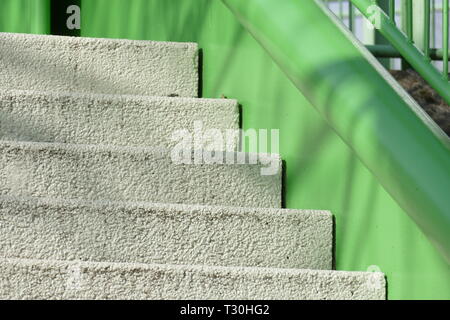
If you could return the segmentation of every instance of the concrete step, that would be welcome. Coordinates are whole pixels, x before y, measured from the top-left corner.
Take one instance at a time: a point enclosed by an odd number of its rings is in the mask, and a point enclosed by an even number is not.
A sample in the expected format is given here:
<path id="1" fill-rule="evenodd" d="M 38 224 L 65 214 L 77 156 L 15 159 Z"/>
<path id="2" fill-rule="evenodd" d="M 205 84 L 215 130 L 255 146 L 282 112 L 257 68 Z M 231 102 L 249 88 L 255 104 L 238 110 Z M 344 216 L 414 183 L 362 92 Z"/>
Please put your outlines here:
<path id="1" fill-rule="evenodd" d="M 98 202 L 0 197 L 0 256 L 16 258 L 124 262 L 234 266 L 318 269 L 332 269 L 333 226 L 331 214 L 325 211 L 274 209 L 144 203 Z"/>
<path id="2" fill-rule="evenodd" d="M 179 43 L 87 38 L 24 34 L 0 33 L 0 88 L 7 89 L 15 89 L 62 92 L 70 91 L 88 93 L 119 94 L 162 96 L 175 95 L 179 96 L 196 97 L 198 93 L 198 46 L 193 43 Z"/>
<path id="3" fill-rule="evenodd" d="M 191 164 L 176 163 L 167 149 L 160 149 L 120 147 L 97 145 L 75 145 L 67 144 L 0 141 L 0 195 L 79 199 L 99 199 L 119 201 L 135 201 L 253 207 L 281 207 L 281 162 L 279 157 L 260 154 L 257 164 L 229 164 L 230 162 L 218 164 L 195 164 L 191 159 L 202 159 L 195 153 L 188 153 Z M 226 158 L 236 157 L 237 153 L 215 153 Z"/>
<path id="4" fill-rule="evenodd" d="M 346 272 L 291 269 L 190 266 L 80 262 L 42 260 L 0 259 L 0 299 L 193 299 L 197 300 L 216 299 L 230 300 L 249 299 L 361 299 L 367 300 L 376 299 L 385 299 L 385 281 L 383 273 Z"/>
<path id="5" fill-rule="evenodd" d="M 206 99 L 113 95 L 80 94 L 49 92 L 41 92 L 14 90 L 0 91 L 0 139 L 14 141 L 18 140 L 27 141 L 54 142 L 81 144 L 106 144 L 126 146 L 157 146 L 170 147 L 176 145 L 176 140 L 172 142 L 172 135 L 177 130 L 187 130 L 193 134 L 197 120 L 202 127 L 206 134 L 206 129 L 219 129 L 225 138 L 226 129 L 239 129 L 239 111 L 237 101 L 224 99 Z M 205 133 L 205 139 L 204 148 L 213 145 Z M 231 144 L 232 150 L 236 150 L 237 139 L 232 139 Z M 218 145 L 217 150 L 226 150 Z"/>

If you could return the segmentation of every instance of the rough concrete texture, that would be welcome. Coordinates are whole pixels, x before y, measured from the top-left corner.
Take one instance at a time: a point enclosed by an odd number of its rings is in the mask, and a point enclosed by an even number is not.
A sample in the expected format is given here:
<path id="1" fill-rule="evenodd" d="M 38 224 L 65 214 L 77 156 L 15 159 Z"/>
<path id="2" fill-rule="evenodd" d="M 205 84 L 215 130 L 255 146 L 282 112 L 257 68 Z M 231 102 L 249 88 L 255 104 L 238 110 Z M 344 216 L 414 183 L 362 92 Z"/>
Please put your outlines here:
<path id="1" fill-rule="evenodd" d="M 0 198 L 0 256 L 15 258 L 153 263 L 231 266 L 319 269 L 332 269 L 332 218 L 330 212 L 280 209 L 265 209 L 230 207 L 136 203 L 74 201 L 46 199 L 28 199 L 5 197 Z"/>
<path id="2" fill-rule="evenodd" d="M 99 199 L 121 201 L 134 201 L 235 206 L 248 207 L 281 207 L 281 162 L 278 156 L 259 155 L 259 164 L 175 164 L 167 150 L 161 149 L 119 147 L 96 145 L 74 145 L 66 144 L 0 141 L 0 195 L 7 195 L 75 199 Z M 261 170 L 275 164 L 279 168 L 275 175 L 263 175 Z M 225 155 L 235 156 L 234 152 Z"/>
<path id="3" fill-rule="evenodd" d="M 203 127 L 205 141 L 202 148 L 213 146 L 218 150 L 225 150 L 225 142 L 217 141 L 218 145 L 213 144 L 216 140 L 214 136 L 208 137 L 206 130 L 212 128 L 220 130 L 224 137 L 227 129 L 239 130 L 239 110 L 237 101 L 224 99 L 208 99 L 178 98 L 117 95 L 76 94 L 62 93 L 23 91 L 19 90 L 0 91 L 0 139 L 7 140 L 53 142 L 84 144 L 108 144 L 126 146 L 162 146 L 167 147 L 174 146 L 178 140 L 172 140 L 172 136 L 176 130 L 187 130 L 192 134 L 194 130 L 194 122 L 199 121 Z M 237 146 L 237 139 L 232 139 L 229 144 L 235 151 Z"/>
<path id="4" fill-rule="evenodd" d="M 17 89 L 43 91 L 70 91 L 88 93 L 123 94 L 129 94 L 159 96 L 166 96 L 173 95 L 194 97 L 198 95 L 198 46 L 193 43 L 176 43 L 106 39 L 35 35 L 25 34 L 0 33 L 0 87 L 4 89 Z"/>
<path id="5" fill-rule="evenodd" d="M 190 266 L 82 262 L 70 262 L 42 260 L 0 259 L 0 299 L 199 299 L 203 300 L 208 299 L 330 299 L 385 299 L 385 280 L 383 273 L 374 273 L 258 268 Z"/>

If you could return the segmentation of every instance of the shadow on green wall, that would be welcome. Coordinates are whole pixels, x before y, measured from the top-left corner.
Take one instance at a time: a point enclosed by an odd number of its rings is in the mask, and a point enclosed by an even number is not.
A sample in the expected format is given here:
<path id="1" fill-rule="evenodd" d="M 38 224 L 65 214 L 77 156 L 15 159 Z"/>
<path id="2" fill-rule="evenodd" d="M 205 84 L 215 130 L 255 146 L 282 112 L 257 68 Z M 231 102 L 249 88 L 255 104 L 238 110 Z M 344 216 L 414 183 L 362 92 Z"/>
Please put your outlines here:
<path id="1" fill-rule="evenodd" d="M 49 19 L 50 14 L 49 5 L 49 0 L 0 0 L 0 31 L 3 32 L 28 33 L 47 34 L 50 32 Z"/>

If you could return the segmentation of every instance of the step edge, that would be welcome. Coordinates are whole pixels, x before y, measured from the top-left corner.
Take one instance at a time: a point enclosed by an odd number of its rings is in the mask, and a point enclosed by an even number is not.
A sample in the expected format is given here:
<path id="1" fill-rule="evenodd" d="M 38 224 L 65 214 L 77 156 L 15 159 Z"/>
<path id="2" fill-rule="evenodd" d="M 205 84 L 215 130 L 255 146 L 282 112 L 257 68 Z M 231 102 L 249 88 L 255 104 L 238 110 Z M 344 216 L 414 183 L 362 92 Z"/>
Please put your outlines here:
<path id="1" fill-rule="evenodd" d="M 112 270 L 123 269 L 135 270 L 138 269 L 142 270 L 161 269 L 181 271 L 208 272 L 206 271 L 228 273 L 232 272 L 244 274 L 259 274 L 285 276 L 294 276 L 304 274 L 320 276 L 337 275 L 335 276 L 373 277 L 385 283 L 385 274 L 381 272 L 353 271 L 329 270 L 305 269 L 285 268 L 263 267 L 222 266 L 198 265 L 155 264 L 108 262 L 85 261 L 55 260 L 51 259 L 36 259 L 8 258 L 0 257 L 0 264 L 4 263 L 27 266 L 31 266 L 35 265 L 45 267 L 50 267 L 54 265 L 59 267 L 82 266 L 96 268 L 107 268 Z"/>
<path id="2" fill-rule="evenodd" d="M 46 142 L 20 141 L 2 140 L 0 138 L 0 149 L 10 148 L 11 149 L 20 149 L 24 151 L 62 150 L 69 152 L 88 152 L 97 153 L 108 152 L 120 154 L 128 154 L 141 155 L 150 154 L 162 157 L 170 157 L 171 148 L 161 147 L 124 146 L 97 144 L 78 144 L 68 143 Z M 233 155 L 242 154 L 248 156 L 257 156 L 257 164 L 252 164 L 246 163 L 243 165 L 259 165 L 266 161 L 277 161 L 280 165 L 281 169 L 282 162 L 281 155 L 273 153 L 258 153 L 233 151 L 227 151 L 217 150 L 214 152 L 220 152 L 226 155 L 228 154 Z M 213 164 L 191 164 L 196 166 L 207 165 L 215 165 Z M 203 150 L 190 150 L 193 156 L 195 152 Z M 240 164 L 229 164 L 232 165 L 242 165 Z M 226 163 L 224 164 L 217 164 L 220 165 L 227 165 Z"/>
<path id="3" fill-rule="evenodd" d="M 200 102 L 207 102 L 228 104 L 236 107 L 239 105 L 238 100 L 234 99 L 210 98 L 182 97 L 152 96 L 142 95 L 120 94 L 83 93 L 81 92 L 60 92 L 33 90 L 11 89 L 0 89 L 0 98 L 8 96 L 38 96 L 42 97 L 49 96 L 57 98 L 73 97 L 74 98 L 88 98 L 92 100 L 110 100 L 119 102 L 130 101 L 155 101 L 159 100 L 176 101 L 184 101 L 193 103 Z"/>
<path id="4" fill-rule="evenodd" d="M 149 46 L 153 44 L 167 44 L 167 46 L 179 46 L 180 48 L 184 48 L 188 46 L 198 51 L 198 43 L 194 42 L 163 41 L 147 40 L 137 40 L 117 38 L 110 38 L 88 37 L 77 37 L 56 35 L 38 34 L 23 33 L 5 32 L 0 32 L 0 42 L 2 37 L 16 37 L 29 38 L 40 39 L 59 40 L 63 40 L 67 42 L 86 42 L 86 43 L 99 41 L 105 43 L 124 43 L 138 45 L 145 45 Z"/>
<path id="5" fill-rule="evenodd" d="M 73 199 L 34 197 L 0 195 L 0 203 L 19 203 L 32 206 L 46 205 L 56 207 L 69 206 L 73 208 L 87 207 L 105 209 L 112 207 L 116 209 L 129 210 L 140 209 L 149 210 L 154 209 L 183 211 L 187 214 L 201 210 L 208 210 L 211 214 L 215 214 L 226 209 L 228 215 L 240 215 L 245 214 L 250 216 L 261 215 L 270 217 L 307 215 L 314 218 L 332 220 L 333 216 L 332 212 L 328 210 L 298 209 L 282 208 L 266 208 L 248 207 L 228 206 L 189 204 L 163 203 L 155 202 L 147 202 L 143 201 L 137 202 L 121 201 L 99 200 Z"/>

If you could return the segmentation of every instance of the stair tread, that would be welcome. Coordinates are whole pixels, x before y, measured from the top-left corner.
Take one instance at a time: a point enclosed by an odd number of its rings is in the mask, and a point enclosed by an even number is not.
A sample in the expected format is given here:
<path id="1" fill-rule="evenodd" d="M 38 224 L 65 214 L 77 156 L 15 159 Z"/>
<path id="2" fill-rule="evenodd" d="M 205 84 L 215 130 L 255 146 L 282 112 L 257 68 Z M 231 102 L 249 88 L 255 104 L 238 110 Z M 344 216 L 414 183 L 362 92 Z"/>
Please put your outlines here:
<path id="1" fill-rule="evenodd" d="M 198 93 L 198 46 L 194 43 L 186 43 L 89 38 L 9 33 L 0 33 L 0 88 L 87 92 L 163 96 L 175 95 L 195 97 Z"/>
<path id="2" fill-rule="evenodd" d="M 5 140 L 59 142 L 63 143 L 88 144 L 108 144 L 126 146 L 157 146 L 170 147 L 176 145 L 177 141 L 172 141 L 172 135 L 177 130 L 187 130 L 192 134 L 195 122 L 199 121 L 204 131 L 208 129 L 217 129 L 223 132 L 224 138 L 228 129 L 239 130 L 239 110 L 237 101 L 230 99 L 210 99 L 120 95 L 87 94 L 51 92 L 42 92 L 18 90 L 0 90 L 0 138 Z M 233 150 L 237 150 L 238 139 L 232 139 L 229 144 Z M 215 145 L 209 139 L 205 146 Z M 218 149 L 225 150 L 224 146 Z"/>
<path id="3" fill-rule="evenodd" d="M 0 298 L 5 299 L 203 299 L 231 299 L 235 300 L 246 299 L 385 299 L 385 281 L 383 273 L 352 272 L 292 269 L 175 265 L 83 262 L 46 260 L 0 259 Z"/>
<path id="4" fill-rule="evenodd" d="M 282 163 L 278 155 L 257 154 L 258 162 L 253 164 L 186 164 L 174 163 L 171 154 L 176 143 L 170 135 L 178 129 L 193 130 L 194 122 L 201 121 L 203 129 L 239 129 L 238 101 L 225 99 L 198 99 L 198 44 L 0 33 L 0 299 L 385 299 L 385 277 L 379 273 L 331 271 L 333 243 L 333 220 L 329 211 L 281 209 Z M 272 175 L 264 175 L 263 170 L 275 164 L 276 170 Z M 217 152 L 228 159 L 237 152 Z M 189 162 L 199 153 L 188 153 Z M 237 149 L 237 140 L 233 139 L 232 149 Z"/>
<path id="5" fill-rule="evenodd" d="M 162 148 L 147 148 L 98 145 L 82 145 L 51 143 L 23 142 L 0 141 L 0 195 L 11 195 L 54 198 L 99 199 L 126 201 L 136 201 L 240 206 L 247 207 L 281 207 L 281 161 L 277 155 L 259 155 L 258 164 L 182 164 L 174 163 L 169 150 Z M 261 175 L 270 165 L 275 168 L 269 170 L 274 175 Z M 224 160 L 228 154 L 234 157 L 237 153 L 224 153 Z"/>
<path id="6" fill-rule="evenodd" d="M 254 266 L 288 268 L 331 269 L 332 265 L 333 228 L 332 215 L 327 211 L 187 205 L 181 204 L 136 203 L 97 201 L 84 201 L 7 197 L 0 197 L 0 247 L 0 256 L 65 260 L 82 260 L 153 263 L 225 265 L 230 266 Z"/>

